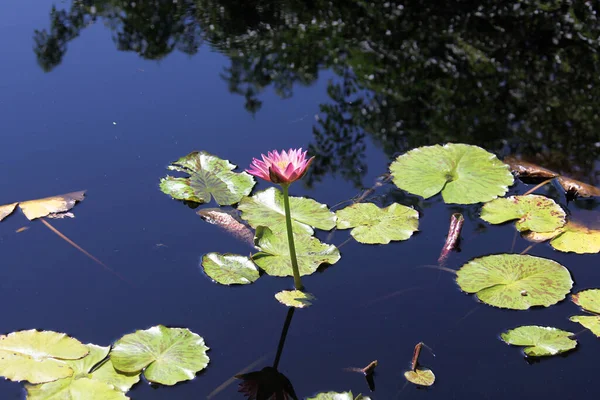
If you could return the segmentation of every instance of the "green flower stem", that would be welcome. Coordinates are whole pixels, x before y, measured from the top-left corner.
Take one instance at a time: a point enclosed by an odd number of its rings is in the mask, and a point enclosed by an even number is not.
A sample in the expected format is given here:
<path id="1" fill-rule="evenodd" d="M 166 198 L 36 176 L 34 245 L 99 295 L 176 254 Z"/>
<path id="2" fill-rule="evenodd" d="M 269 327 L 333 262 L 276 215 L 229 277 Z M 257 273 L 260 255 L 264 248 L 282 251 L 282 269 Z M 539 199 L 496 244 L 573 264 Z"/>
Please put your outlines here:
<path id="1" fill-rule="evenodd" d="M 303 285 L 301 281 L 295 248 L 291 216 L 289 201 L 289 184 L 282 184 L 284 204 L 287 232 L 290 255 L 291 260 L 294 279 L 295 288 L 298 290 L 303 290 Z"/>

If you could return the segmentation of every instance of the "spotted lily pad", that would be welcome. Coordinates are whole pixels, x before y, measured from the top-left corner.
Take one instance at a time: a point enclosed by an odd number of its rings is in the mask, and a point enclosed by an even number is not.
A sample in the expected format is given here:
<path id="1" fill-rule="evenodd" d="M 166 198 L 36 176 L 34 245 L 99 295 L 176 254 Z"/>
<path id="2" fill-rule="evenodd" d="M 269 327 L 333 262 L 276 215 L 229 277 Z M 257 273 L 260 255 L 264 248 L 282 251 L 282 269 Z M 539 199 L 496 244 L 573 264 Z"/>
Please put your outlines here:
<path id="1" fill-rule="evenodd" d="M 584 310 L 599 315 L 579 316 L 575 316 L 569 317 L 571 321 L 580 323 L 582 325 L 586 328 L 591 330 L 596 336 L 600 337 L 600 289 L 589 289 L 572 295 L 571 299 L 576 304 L 582 307 Z"/>
<path id="2" fill-rule="evenodd" d="M 209 362 L 209 358 L 206 353 L 208 349 L 204 342 L 203 338 L 187 329 L 183 328 L 168 328 L 162 325 L 158 325 L 146 330 L 140 330 L 124 336 L 116 342 L 111 353 L 111 359 L 116 370 L 129 373 L 143 372 L 144 376 L 148 381 L 165 385 L 173 385 L 179 382 L 193 379 L 196 373 L 205 368 Z"/>
<path id="3" fill-rule="evenodd" d="M 399 188 L 428 199 L 441 191 L 445 203 L 471 204 L 489 201 L 505 194 L 509 186 L 513 184 L 514 179 L 507 165 L 500 161 L 494 154 L 490 153 L 479 147 L 465 144 L 446 144 L 416 148 L 398 157 L 390 166 L 393 181 Z"/>
<path id="4" fill-rule="evenodd" d="M 572 252 L 580 254 L 589 254 L 600 253 L 600 230 L 589 228 L 583 225 L 570 221 L 565 226 L 554 231 L 541 233 L 529 232 L 523 236 L 527 239 L 536 242 L 542 242 L 550 239 L 550 245 L 555 249 L 564 252 Z"/>
<path id="5" fill-rule="evenodd" d="M 252 176 L 245 172 L 237 173 L 231 171 L 237 167 L 226 160 L 223 160 L 206 152 L 193 152 L 172 163 L 168 169 L 189 174 L 186 178 L 168 176 L 160 180 L 160 188 L 166 194 L 176 199 L 200 203 L 210 202 L 213 197 L 219 205 L 229 205 L 237 203 L 251 192 L 255 182 Z"/>
<path id="6" fill-rule="evenodd" d="M 341 393 L 335 392 L 327 392 L 325 393 L 320 393 L 312 397 L 307 398 L 307 400 L 370 400 L 370 397 L 359 395 L 355 398 L 351 392 L 345 392 Z"/>
<path id="7" fill-rule="evenodd" d="M 247 257 L 239 255 L 231 254 L 208 253 L 202 257 L 202 266 L 206 274 L 215 281 L 223 285 L 240 284 L 249 284 L 255 281 L 259 278 L 259 271 L 255 264 Z"/>
<path id="8" fill-rule="evenodd" d="M 423 386 L 430 386 L 434 384 L 435 380 L 435 375 L 430 369 L 422 367 L 418 367 L 413 371 L 406 371 L 404 374 L 405 378 L 410 382 L 416 385 Z"/>
<path id="9" fill-rule="evenodd" d="M 36 385 L 29 385 L 26 387 L 28 395 L 28 400 L 44 400 L 65 399 L 69 400 L 82 399 L 127 399 L 112 383 L 114 379 L 109 382 L 103 379 L 97 379 L 104 376 L 89 373 L 91 369 L 107 357 L 110 347 L 103 347 L 91 344 L 88 344 L 89 354 L 83 358 L 78 360 L 68 360 L 64 362 L 71 367 L 74 372 L 72 376 L 52 382 Z M 139 382 L 139 376 L 130 377 L 124 376 L 122 379 L 129 379 L 131 383 L 124 392 L 125 392 L 135 383 Z"/>
<path id="10" fill-rule="evenodd" d="M 242 212 L 241 217 L 245 220 L 254 228 L 261 226 L 267 226 L 274 232 L 286 232 L 286 227 L 283 195 L 281 191 L 273 187 L 252 195 L 252 197 L 244 197 L 237 208 Z M 312 199 L 297 197 L 290 197 L 290 209 L 294 233 L 313 233 L 313 227 L 324 230 L 330 230 L 335 227 L 335 214 L 330 211 L 326 205 L 319 203 Z"/>
<path id="11" fill-rule="evenodd" d="M 53 381 L 73 375 L 73 369 L 63 361 L 78 359 L 87 355 L 89 351 L 87 347 L 75 339 L 69 337 L 62 333 L 47 331 L 26 330 L 0 336 L 0 375 L 13 381 L 20 381 L 25 380 L 31 383 L 41 383 Z"/>
<path id="12" fill-rule="evenodd" d="M 386 244 L 393 240 L 406 240 L 412 236 L 413 232 L 418 231 L 418 212 L 412 208 L 395 203 L 387 207 L 382 209 L 371 203 L 357 203 L 340 210 L 336 212 L 338 229 L 346 229 L 353 228 L 351 234 L 359 243 L 374 244 Z"/>
<path id="13" fill-rule="evenodd" d="M 524 351 L 525 355 L 535 357 L 550 356 L 566 352 L 575 348 L 578 342 L 571 338 L 574 334 L 570 332 L 551 327 L 531 326 L 522 326 L 501 334 L 502 340 L 509 344 L 519 346 L 525 346 Z"/>
<path id="14" fill-rule="evenodd" d="M 269 228 L 259 227 L 256 231 L 256 245 L 261 251 L 252 256 L 253 262 L 268 274 L 272 276 L 293 276 L 292 268 L 287 237 L 285 234 L 272 232 Z M 322 243 L 316 238 L 307 234 L 294 235 L 295 239 L 295 247 L 300 275 L 309 275 L 315 272 L 321 264 L 325 263 L 332 264 L 336 263 L 341 257 L 338 249 L 333 245 Z"/>
<path id="15" fill-rule="evenodd" d="M 566 221 L 566 214 L 562 208 L 551 199 L 544 196 L 536 195 L 525 195 L 523 196 L 513 196 L 506 198 L 501 198 L 493 200 L 487 203 L 482 207 L 481 218 L 486 221 L 493 224 L 498 224 L 513 220 L 517 220 L 516 225 L 517 230 L 521 231 L 546 232 L 551 232 L 565 225 Z"/>
<path id="16" fill-rule="evenodd" d="M 500 254 L 481 257 L 474 259 L 463 265 L 457 273 L 457 282 L 461 289 L 468 293 L 475 293 L 480 301 L 496 307 L 523 310 L 527 309 L 533 306 L 550 306 L 564 299 L 569 292 L 573 283 L 568 270 L 563 266 L 552 260 L 527 255 L 507 254 Z"/>
<path id="17" fill-rule="evenodd" d="M 301 308 L 305 308 L 312 305 L 312 301 L 316 299 L 312 294 L 298 290 L 294 290 L 292 291 L 282 291 L 276 294 L 275 297 L 279 302 L 289 307 Z"/>

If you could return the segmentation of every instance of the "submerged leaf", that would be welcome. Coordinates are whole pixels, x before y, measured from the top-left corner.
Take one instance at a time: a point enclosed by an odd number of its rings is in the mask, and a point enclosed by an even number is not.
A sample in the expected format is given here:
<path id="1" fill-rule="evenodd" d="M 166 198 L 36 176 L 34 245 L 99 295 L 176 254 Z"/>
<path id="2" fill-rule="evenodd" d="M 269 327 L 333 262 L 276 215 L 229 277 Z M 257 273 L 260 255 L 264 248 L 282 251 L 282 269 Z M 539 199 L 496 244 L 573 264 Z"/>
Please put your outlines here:
<path id="1" fill-rule="evenodd" d="M 596 187 L 574 179 L 562 176 L 557 179 L 559 183 L 567 193 L 577 196 L 582 197 L 593 197 L 600 196 L 600 188 Z"/>
<path id="2" fill-rule="evenodd" d="M 569 338 L 575 334 L 552 327 L 530 326 L 522 326 L 501 334 L 502 340 L 509 344 L 519 346 L 525 346 L 524 353 L 528 356 L 540 357 L 541 356 L 550 356 L 566 352 L 575 348 L 577 344 L 576 340 Z"/>
<path id="3" fill-rule="evenodd" d="M 62 333 L 47 331 L 28 330 L 11 333 L 5 336 L 0 336 L 0 375 L 15 382 L 24 380 L 34 383 L 44 383 L 71 376 L 74 370 L 62 361 L 65 360 L 82 358 L 88 354 L 88 348 L 75 339 L 69 337 Z"/>
<path id="4" fill-rule="evenodd" d="M 271 187 L 252 196 L 244 198 L 239 204 L 238 208 L 242 213 L 241 217 L 249 223 L 255 229 L 261 226 L 267 226 L 274 232 L 286 232 L 286 227 L 284 205 L 282 192 L 275 188 Z M 309 198 L 293 197 L 290 196 L 290 209 L 294 233 L 300 233 L 304 232 L 308 234 L 313 234 L 313 227 L 324 230 L 331 230 L 335 225 L 335 214 L 330 211 L 327 206 Z"/>
<path id="5" fill-rule="evenodd" d="M 253 261 L 268 274 L 272 276 L 293 276 L 288 242 L 285 234 L 272 232 L 269 228 L 259 227 L 256 232 L 256 243 L 261 251 L 252 256 Z M 294 235 L 295 241 L 295 247 L 300 275 L 309 275 L 315 272 L 321 264 L 325 263 L 332 264 L 336 263 L 341 257 L 338 249 L 333 245 L 321 243 L 317 238 L 304 234 Z"/>
<path id="6" fill-rule="evenodd" d="M 387 207 L 382 209 L 371 203 L 357 203 L 340 210 L 336 212 L 338 229 L 346 229 L 353 228 L 351 234 L 359 243 L 374 244 L 386 244 L 393 240 L 406 240 L 412 236 L 413 232 L 418 231 L 418 212 L 412 208 L 395 203 Z"/>
<path id="7" fill-rule="evenodd" d="M 209 358 L 206 354 L 208 348 L 204 343 L 203 338 L 187 329 L 183 328 L 168 328 L 162 325 L 158 325 L 146 330 L 140 330 L 124 336 L 116 342 L 111 353 L 111 359 L 115 368 L 119 371 L 131 373 L 143 371 L 144 376 L 148 381 L 165 385 L 173 385 L 179 382 L 193 379 L 196 373 L 205 368 L 209 362 Z"/>
<path id="8" fill-rule="evenodd" d="M 253 247 L 254 245 L 254 232 L 247 226 L 238 220 L 236 214 L 237 210 L 225 210 L 217 208 L 203 208 L 196 213 L 205 221 L 219 227 L 240 240 Z"/>
<path id="9" fill-rule="evenodd" d="M 504 162 L 509 166 L 511 171 L 517 176 L 521 178 L 542 179 L 550 179 L 559 176 L 559 174 L 555 172 L 545 168 L 533 163 L 518 159 L 512 156 L 504 158 Z"/>
<path id="10" fill-rule="evenodd" d="M 239 255 L 231 254 L 208 253 L 202 257 L 202 266 L 206 274 L 216 282 L 224 285 L 239 284 L 248 284 L 256 281 L 259 277 L 259 271 L 253 262 L 247 257 Z"/>
<path id="11" fill-rule="evenodd" d="M 527 309 L 533 306 L 550 306 L 564 299 L 569 292 L 573 283 L 568 270 L 557 262 L 547 259 L 528 255 L 506 254 L 479 257 L 463 265 L 457 273 L 457 282 L 461 289 L 468 293 L 475 293 L 480 301 L 496 307 L 523 310 Z"/>
<path id="12" fill-rule="evenodd" d="M 188 178 L 177 178 L 170 176 L 163 178 L 159 184 L 162 192 L 176 199 L 201 203 L 208 203 L 213 196 L 218 205 L 230 205 L 238 202 L 250 193 L 255 183 L 254 179 L 247 172 L 236 173 L 231 171 L 237 166 L 204 151 L 200 152 L 193 152 L 172 163 L 168 169 L 190 174 Z"/>
<path id="13" fill-rule="evenodd" d="M 481 218 L 486 221 L 493 224 L 497 224 L 517 219 L 516 226 L 518 231 L 551 232 L 565 225 L 566 221 L 566 214 L 562 208 L 551 199 L 544 196 L 536 195 L 525 195 L 523 196 L 513 196 L 506 198 L 501 198 L 493 200 L 487 203 L 482 207 Z"/>
<path id="14" fill-rule="evenodd" d="M 27 201 L 18 203 L 20 208 L 28 219 L 31 220 L 44 217 L 50 214 L 60 213 L 68 211 L 79 201 L 84 200 L 85 191 L 79 191 L 45 198 Z"/>
<path id="15" fill-rule="evenodd" d="M 0 221 L 1 221 L 11 214 L 12 214 L 18 203 L 14 203 L 10 204 L 2 205 L 0 207 Z"/>
<path id="16" fill-rule="evenodd" d="M 305 308 L 312 305 L 312 301 L 317 300 L 312 294 L 298 290 L 288 291 L 284 290 L 276 294 L 275 297 L 279 302 L 289 307 L 301 308 Z"/>
<path id="17" fill-rule="evenodd" d="M 443 146 L 438 145 L 422 147 L 412 150 L 398 157 L 390 166 L 394 184 L 400 188 L 428 199 L 441 191 L 443 199 L 447 203 L 470 204 L 489 201 L 505 194 L 514 181 L 513 176 L 506 165 L 496 158 L 494 154 L 490 153 L 479 147 L 465 144 L 447 144 Z"/>
<path id="18" fill-rule="evenodd" d="M 412 383 L 421 386 L 430 386 L 434 384 L 435 380 L 435 375 L 430 369 L 422 367 L 418 367 L 413 371 L 407 371 L 403 374 L 407 380 Z"/>

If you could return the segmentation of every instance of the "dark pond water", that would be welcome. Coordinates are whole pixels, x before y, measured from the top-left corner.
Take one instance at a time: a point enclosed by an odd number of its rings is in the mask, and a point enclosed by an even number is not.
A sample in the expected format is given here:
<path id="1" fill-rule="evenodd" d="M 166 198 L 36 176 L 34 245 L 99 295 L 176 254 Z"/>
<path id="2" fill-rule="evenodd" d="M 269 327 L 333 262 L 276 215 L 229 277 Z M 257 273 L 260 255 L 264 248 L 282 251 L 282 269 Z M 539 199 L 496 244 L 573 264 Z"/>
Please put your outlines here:
<path id="1" fill-rule="evenodd" d="M 198 218 L 193 210 L 159 192 L 158 183 L 170 161 L 201 148 L 246 168 L 253 156 L 276 148 L 305 147 L 317 158 L 309 176 L 291 191 L 331 205 L 350 198 L 375 182 L 395 155 L 418 146 L 453 141 L 480 145 L 501 156 L 514 153 L 592 184 L 600 182 L 600 59 L 600 27 L 595 2 L 535 1 L 449 1 L 431 7 L 429 2 L 295 1 L 178 0 L 126 2 L 117 0 L 95 1 L 4 0 L 0 6 L 0 110 L 2 186 L 0 204 L 86 189 L 88 198 L 74 209 L 77 219 L 53 221 L 54 226 L 131 282 L 123 282 L 65 243 L 38 221 L 31 223 L 17 213 L 0 224 L 0 297 L 3 333 L 34 328 L 65 332 L 85 342 L 107 345 L 127 333 L 159 324 L 187 327 L 203 336 L 210 347 L 211 365 L 193 381 L 170 388 L 138 384 L 130 394 L 133 399 L 203 399 L 234 374 L 254 363 L 255 370 L 271 364 L 288 310 L 272 298 L 293 281 L 262 276 L 254 285 L 232 288 L 213 284 L 199 269 L 199 258 L 209 251 L 247 253 L 251 249 Z M 532 363 L 497 338 L 502 331 L 524 324 L 539 324 L 579 332 L 582 327 L 567 320 L 579 310 L 568 300 L 550 308 L 516 312 L 491 308 L 460 292 L 451 274 L 422 266 L 436 264 L 452 211 L 466 214 L 462 252 L 452 254 L 446 266 L 456 268 L 475 256 L 523 250 L 530 244 L 514 235 L 513 225 L 490 227 L 478 218 L 479 206 L 448 207 L 437 197 L 426 201 L 386 186 L 378 191 L 376 202 L 411 204 L 421 212 L 420 232 L 408 241 L 383 246 L 343 245 L 341 262 L 304 280 L 319 300 L 311 309 L 295 311 L 279 367 L 301 397 L 327 390 L 369 392 L 363 376 L 343 370 L 379 360 L 373 399 L 419 398 L 590 398 L 598 395 L 597 368 L 600 341 L 587 330 L 579 335 L 578 351 Z M 554 259 L 569 268 L 576 283 L 574 290 L 600 286 L 600 256 L 558 253 L 542 243 L 528 253 Z M 421 340 L 434 349 L 436 358 L 424 351 L 421 362 L 436 373 L 437 383 L 427 391 L 406 385 L 402 374 L 409 366 L 414 345 Z M 567 202 L 553 186 L 543 189 L 580 218 L 598 222 L 598 200 Z M 0 399 L 24 398 L 22 384 L 1 382 Z M 215 394 L 214 399 L 242 398 L 234 382 Z M 341 245 L 349 234 L 337 231 L 329 241 Z M 524 193 L 528 186 L 514 186 L 510 193 Z"/>

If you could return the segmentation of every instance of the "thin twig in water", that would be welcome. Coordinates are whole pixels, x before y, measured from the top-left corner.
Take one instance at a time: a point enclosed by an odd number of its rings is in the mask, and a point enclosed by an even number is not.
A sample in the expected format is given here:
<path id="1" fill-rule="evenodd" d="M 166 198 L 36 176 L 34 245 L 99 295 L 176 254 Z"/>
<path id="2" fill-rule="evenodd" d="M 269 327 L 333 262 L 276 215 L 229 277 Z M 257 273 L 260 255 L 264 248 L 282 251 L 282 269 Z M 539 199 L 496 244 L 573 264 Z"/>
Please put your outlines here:
<path id="1" fill-rule="evenodd" d="M 523 194 L 524 195 L 528 195 L 532 193 L 538 189 L 551 182 L 554 178 L 552 178 L 544 181 L 532 188 Z"/>
<path id="2" fill-rule="evenodd" d="M 85 250 L 63 234 L 54 227 L 52 225 L 42 218 L 38 219 L 44 224 L 52 231 L 68 243 L 74 247 L 88 257 L 111 273 L 116 276 L 123 281 L 131 285 L 133 284 L 130 282 L 108 266 Z"/>
<path id="3" fill-rule="evenodd" d="M 516 242 L 518 231 L 515 230 L 513 237 L 512 243 L 511 246 L 510 252 L 511 254 L 514 250 L 514 249 Z"/>
<path id="4" fill-rule="evenodd" d="M 353 237 L 349 237 L 348 239 L 343 242 L 339 245 L 336 247 L 339 249 L 351 241 L 352 241 Z"/>
<path id="5" fill-rule="evenodd" d="M 445 244 L 444 245 L 438 259 L 438 263 L 443 266 L 448 258 L 449 253 L 453 250 L 458 248 L 459 241 L 462 228 L 464 222 L 464 218 L 462 214 L 458 213 L 455 213 L 451 216 L 449 229 Z"/>
<path id="6" fill-rule="evenodd" d="M 535 244 L 530 245 L 521 252 L 520 255 L 524 255 L 525 254 L 534 247 L 537 243 Z"/>
<path id="7" fill-rule="evenodd" d="M 415 268 L 428 268 L 437 269 L 451 273 L 456 275 L 457 273 L 457 271 L 450 268 L 445 267 L 436 265 L 422 265 Z"/>

